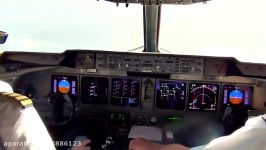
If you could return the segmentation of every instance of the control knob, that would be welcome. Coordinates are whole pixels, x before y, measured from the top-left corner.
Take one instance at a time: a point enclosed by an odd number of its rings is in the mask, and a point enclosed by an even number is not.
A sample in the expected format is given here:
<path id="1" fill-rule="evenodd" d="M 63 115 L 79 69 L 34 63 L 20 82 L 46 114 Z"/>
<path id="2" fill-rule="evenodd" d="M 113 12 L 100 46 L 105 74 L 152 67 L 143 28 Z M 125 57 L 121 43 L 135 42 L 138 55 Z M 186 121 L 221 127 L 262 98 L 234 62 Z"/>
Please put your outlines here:
<path id="1" fill-rule="evenodd" d="M 158 118 L 156 116 L 152 116 L 149 121 L 150 125 L 153 125 L 154 126 L 158 124 Z"/>
<path id="2" fill-rule="evenodd" d="M 115 143 L 112 137 L 110 136 L 108 136 L 105 141 L 104 144 L 102 144 L 101 148 L 102 146 L 102 150 L 107 150 L 111 148 L 114 144 Z"/>

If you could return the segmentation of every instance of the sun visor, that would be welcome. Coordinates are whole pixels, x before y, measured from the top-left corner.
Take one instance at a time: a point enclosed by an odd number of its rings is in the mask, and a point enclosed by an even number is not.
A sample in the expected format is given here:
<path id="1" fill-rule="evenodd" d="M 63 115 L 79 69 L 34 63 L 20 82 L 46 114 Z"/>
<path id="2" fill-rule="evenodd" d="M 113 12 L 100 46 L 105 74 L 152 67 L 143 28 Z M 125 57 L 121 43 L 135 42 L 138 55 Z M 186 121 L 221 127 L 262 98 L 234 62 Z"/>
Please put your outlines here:
<path id="1" fill-rule="evenodd" d="M 19 94 L 13 93 L 0 93 L 0 141 L 0 149 L 2 147 L 8 150 L 10 149 L 15 150 L 19 149 L 20 150 L 31 150 L 35 149 L 42 150 L 54 150 L 55 148 L 53 144 L 52 140 L 46 128 L 34 107 L 32 105 L 32 101 L 27 97 Z"/>

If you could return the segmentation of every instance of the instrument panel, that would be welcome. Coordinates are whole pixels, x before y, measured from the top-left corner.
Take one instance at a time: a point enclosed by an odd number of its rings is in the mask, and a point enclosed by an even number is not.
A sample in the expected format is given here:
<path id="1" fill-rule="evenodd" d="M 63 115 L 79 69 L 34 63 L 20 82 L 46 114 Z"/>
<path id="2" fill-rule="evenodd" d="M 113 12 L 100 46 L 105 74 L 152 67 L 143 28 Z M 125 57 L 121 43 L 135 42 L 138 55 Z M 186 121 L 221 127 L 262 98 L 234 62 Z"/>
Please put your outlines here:
<path id="1" fill-rule="evenodd" d="M 34 104 L 42 118 L 49 124 L 53 125 L 55 121 L 62 121 L 64 124 L 73 114 L 75 121 L 89 122 L 89 124 L 100 123 L 107 125 L 105 130 L 101 127 L 100 131 L 106 131 L 113 130 L 113 127 L 119 127 L 119 134 L 123 135 L 130 127 L 135 125 L 146 126 L 154 126 L 162 128 L 168 127 L 171 128 L 171 124 L 184 124 L 191 119 L 197 130 L 200 124 L 192 118 L 199 116 L 204 123 L 204 126 L 213 123 L 221 125 L 220 119 L 224 118 L 223 114 L 228 107 L 232 108 L 232 113 L 241 111 L 251 113 L 258 108 L 264 108 L 265 102 L 265 80 L 260 79 L 259 75 L 266 71 L 261 68 L 257 71 L 248 72 L 250 65 L 239 62 L 232 58 L 207 57 L 199 56 L 191 56 L 168 54 L 138 53 L 124 52 L 90 51 L 74 51 L 67 51 L 61 54 L 39 54 L 8 54 L 3 55 L 3 61 L 7 63 L 2 66 L 6 72 L 0 75 L 6 78 L 13 82 L 14 91 L 28 96 L 32 98 Z M 17 77 L 14 79 L 11 78 L 14 71 Z M 184 138 L 183 135 L 190 135 L 191 129 L 188 134 L 178 134 Z M 206 122 L 202 119 L 207 119 L 210 123 Z M 262 65 L 252 64 L 256 67 Z M 189 142 L 191 137 L 187 137 Z M 186 124 L 183 128 L 187 128 Z M 254 78 L 249 76 L 251 74 Z"/>
<path id="2" fill-rule="evenodd" d="M 201 127 L 209 129 L 217 128 L 215 134 L 222 132 L 223 128 L 221 128 L 227 121 L 231 122 L 231 119 L 227 119 L 228 110 L 232 110 L 230 115 L 241 115 L 237 119 L 242 119 L 242 116 L 251 114 L 258 108 L 263 107 L 265 94 L 264 93 L 266 85 L 264 80 L 261 80 L 248 76 L 238 68 L 237 64 L 246 64 L 237 62 L 233 59 L 229 58 L 213 58 L 209 57 L 146 53 L 87 51 L 69 51 L 62 54 L 51 54 L 47 59 L 32 54 L 6 55 L 9 61 L 14 60 L 14 65 L 6 66 L 9 72 L 20 60 L 23 68 L 26 63 L 30 62 L 30 68 L 21 69 L 16 72 L 22 74 L 14 81 L 14 91 L 23 93 L 32 98 L 35 107 L 42 118 L 50 126 L 66 124 L 81 124 L 86 130 L 92 126 L 98 127 L 98 129 L 92 128 L 97 135 L 101 132 L 103 138 L 107 136 L 117 137 L 127 140 L 127 136 L 132 126 L 152 126 L 171 131 L 176 132 L 176 139 L 183 140 L 190 142 L 195 133 L 203 131 Z M 35 60 L 39 58 L 45 63 L 48 59 L 55 61 L 43 66 L 36 64 L 36 68 L 32 67 L 32 62 L 40 62 Z M 115 144 L 119 147 L 124 144 L 128 146 L 127 142 L 117 139 Z M 32 60 L 23 58 L 26 62 L 22 61 L 21 56 L 29 56 Z M 62 129 L 62 133 L 66 133 L 68 129 Z M 231 127 L 226 127 L 226 131 L 230 131 Z M 196 125 L 191 128 L 188 124 Z M 207 129 L 207 135 L 211 135 Z"/>
<path id="3" fill-rule="evenodd" d="M 151 91 L 154 96 L 153 109 L 156 110 L 182 111 L 186 111 L 217 112 L 219 107 L 229 105 L 236 106 L 240 106 L 240 105 L 252 107 L 253 91 L 253 86 L 249 85 L 233 83 L 226 83 L 206 82 L 190 80 L 178 80 L 168 79 L 152 78 L 151 80 L 155 81 L 155 84 L 151 84 L 155 90 Z M 141 103 L 145 101 L 140 97 L 146 89 L 142 90 L 142 84 L 145 84 L 140 77 L 105 76 L 76 75 L 70 75 L 54 74 L 52 77 L 52 83 L 51 87 L 53 93 L 69 94 L 75 97 L 79 94 L 80 101 L 82 105 L 88 105 L 92 104 L 101 105 L 108 105 L 125 108 L 142 109 Z M 80 85 L 80 90 L 78 91 Z"/>
<path id="4" fill-rule="evenodd" d="M 31 58 L 28 62 L 32 62 L 39 57 L 44 63 L 48 59 L 54 60 L 53 65 L 39 71 L 23 75 L 17 82 L 18 91 L 24 91 L 35 97 L 35 102 L 41 109 L 45 110 L 43 115 L 48 115 L 49 110 L 47 106 L 52 101 L 56 101 L 55 96 L 62 96 L 62 94 L 68 94 L 73 101 L 77 103 L 77 114 L 95 118 L 106 117 L 107 113 L 116 112 L 125 113 L 130 116 L 130 121 L 132 124 L 149 125 L 163 125 L 170 118 L 185 118 L 190 115 L 202 115 L 217 119 L 228 105 L 235 107 L 243 107 L 247 108 L 257 107 L 258 103 L 253 102 L 253 93 L 258 92 L 252 89 L 256 82 L 251 78 L 245 77 L 237 67 L 237 63 L 234 59 L 228 58 L 217 58 L 168 54 L 139 53 L 123 52 L 91 51 L 74 51 L 68 51 L 62 54 L 52 54 L 46 59 L 40 55 L 27 54 L 13 55 L 5 55 L 8 59 L 16 61 L 22 61 L 21 57 Z M 26 81 L 35 86 L 23 87 Z M 43 103 L 47 101 L 47 105 L 43 106 Z M 47 84 L 48 80 L 49 86 L 42 86 Z"/>

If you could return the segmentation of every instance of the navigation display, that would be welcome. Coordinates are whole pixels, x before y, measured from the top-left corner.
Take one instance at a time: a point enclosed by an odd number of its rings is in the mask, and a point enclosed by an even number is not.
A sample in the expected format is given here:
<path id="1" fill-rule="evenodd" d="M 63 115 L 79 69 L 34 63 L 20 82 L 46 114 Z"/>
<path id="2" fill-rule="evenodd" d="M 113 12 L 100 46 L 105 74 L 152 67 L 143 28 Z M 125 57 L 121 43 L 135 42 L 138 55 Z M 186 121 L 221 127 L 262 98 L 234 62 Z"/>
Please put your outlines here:
<path id="1" fill-rule="evenodd" d="M 243 105 L 252 106 L 253 91 L 253 87 L 248 85 L 241 85 L 225 84 L 227 85 L 223 85 L 223 104 L 239 105 Z"/>
<path id="2" fill-rule="evenodd" d="M 81 96 L 81 102 L 87 104 L 98 104 L 103 105 L 108 103 L 108 80 L 109 82 L 108 78 L 104 77 L 91 77 L 84 76 L 81 80 L 81 87 L 82 91 Z"/>
<path id="3" fill-rule="evenodd" d="M 68 94 L 73 96 L 77 96 L 78 90 L 78 80 L 77 76 L 67 75 L 52 75 L 51 79 L 52 81 L 52 93 L 57 94 Z"/>
<path id="4" fill-rule="evenodd" d="M 186 90 L 186 82 L 182 81 L 166 80 L 157 80 L 156 83 L 156 108 L 163 109 L 185 110 Z"/>
<path id="5" fill-rule="evenodd" d="M 121 106 L 126 106 L 137 107 L 139 106 L 140 88 L 140 83 L 139 79 L 129 78 L 112 78 L 112 82 L 111 97 L 111 103 L 112 105 Z"/>
<path id="6" fill-rule="evenodd" d="M 188 103 L 189 101 L 188 108 L 190 110 L 209 111 L 216 111 L 217 109 L 217 105 L 219 94 L 219 84 L 205 83 L 190 83 L 189 86 L 189 98 Z"/>

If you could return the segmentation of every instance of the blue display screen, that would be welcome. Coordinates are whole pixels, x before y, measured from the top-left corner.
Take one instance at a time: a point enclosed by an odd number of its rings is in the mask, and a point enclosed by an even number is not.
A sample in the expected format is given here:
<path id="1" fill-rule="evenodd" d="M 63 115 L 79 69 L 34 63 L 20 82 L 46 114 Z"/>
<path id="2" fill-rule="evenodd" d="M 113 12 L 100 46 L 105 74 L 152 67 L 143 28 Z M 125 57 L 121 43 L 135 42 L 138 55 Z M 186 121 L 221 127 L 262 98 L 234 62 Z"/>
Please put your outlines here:
<path id="1" fill-rule="evenodd" d="M 249 85 L 242 85 L 226 84 L 227 85 L 223 85 L 223 104 L 240 105 L 252 106 L 253 92 L 253 87 Z"/>
<path id="2" fill-rule="evenodd" d="M 111 98 L 111 103 L 112 105 L 121 106 L 139 107 L 140 87 L 140 83 L 139 79 L 131 78 L 112 78 Z"/>
<path id="3" fill-rule="evenodd" d="M 187 83 L 183 81 L 167 80 L 157 80 L 156 83 L 156 108 L 162 109 L 166 109 L 183 110 L 185 109 L 186 91 L 186 89 Z"/>

